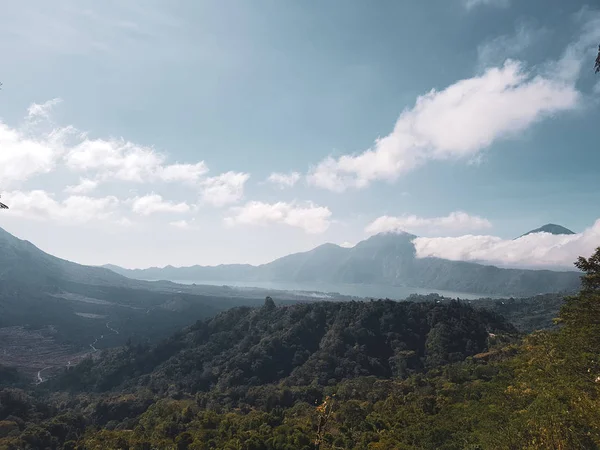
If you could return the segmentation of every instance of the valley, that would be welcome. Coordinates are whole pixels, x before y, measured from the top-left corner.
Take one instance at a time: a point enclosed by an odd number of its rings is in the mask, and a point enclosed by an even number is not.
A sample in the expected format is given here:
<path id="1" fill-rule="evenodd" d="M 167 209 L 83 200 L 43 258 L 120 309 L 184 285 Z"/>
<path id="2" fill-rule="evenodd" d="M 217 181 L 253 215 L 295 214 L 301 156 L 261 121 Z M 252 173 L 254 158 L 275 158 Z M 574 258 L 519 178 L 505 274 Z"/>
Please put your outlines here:
<path id="1" fill-rule="evenodd" d="M 547 366 L 548 351 L 536 339 L 549 339 L 552 347 L 563 332 L 553 319 L 564 314 L 568 321 L 575 301 L 589 301 L 585 289 L 578 297 L 566 298 L 564 292 L 551 291 L 578 272 L 509 271 L 470 264 L 470 269 L 500 274 L 493 285 L 484 277 L 481 286 L 501 286 L 518 272 L 518 291 L 554 276 L 546 294 L 527 296 L 488 297 L 450 293 L 398 287 L 405 298 L 378 300 L 361 297 L 362 289 L 373 292 L 377 286 L 359 282 L 346 292 L 343 285 L 302 277 L 300 282 L 249 281 L 220 285 L 137 280 L 103 268 L 83 266 L 48 255 L 30 244 L 0 231 L 0 447 L 91 449 L 144 448 L 227 448 L 262 449 L 260 442 L 270 443 L 268 448 L 361 448 L 361 441 L 379 442 L 390 450 L 400 443 L 418 442 L 417 448 L 442 448 L 441 444 L 464 441 L 496 450 L 502 437 L 488 430 L 482 437 L 474 431 L 464 435 L 459 423 L 467 423 L 473 431 L 499 422 L 507 426 L 516 408 L 526 408 L 519 392 L 502 413 L 481 412 L 468 400 L 473 394 L 480 402 L 498 405 L 514 385 L 523 386 L 522 376 L 533 377 L 528 358 L 541 358 Z M 398 249 L 407 243 L 405 235 L 383 235 L 367 242 L 374 252 L 374 270 L 383 270 L 393 251 L 406 260 L 408 274 L 417 260 Z M 314 255 L 290 255 L 295 273 L 316 273 L 331 262 L 327 257 L 315 266 Z M 463 267 L 443 262 L 428 267 Z M 517 426 L 515 441 L 526 439 Z M 305 262 L 300 270 L 295 264 L 299 257 Z M 322 414 L 333 414 L 326 426 Z M 592 270 L 579 262 L 578 269 Z"/>
<path id="2" fill-rule="evenodd" d="M 153 343 L 196 321 L 211 317 L 232 307 L 261 305 L 267 296 L 272 296 L 281 305 L 327 300 L 336 302 L 369 298 L 390 298 L 398 300 L 428 301 L 431 291 L 444 301 L 458 297 L 476 302 L 482 295 L 403 286 L 336 283 L 313 280 L 304 276 L 294 278 L 301 281 L 220 281 L 211 281 L 207 284 L 188 282 L 184 284 L 166 280 L 148 281 L 129 278 L 107 269 L 80 265 L 50 255 L 0 229 L 0 333 L 0 365 L 17 368 L 31 381 L 46 380 L 67 366 L 74 365 L 86 357 L 98 357 L 102 351 L 129 343 L 144 344 Z M 414 261 L 406 235 L 377 235 L 356 248 L 366 248 L 384 262 L 394 251 L 407 262 Z M 291 270 L 302 259 L 302 271 L 316 273 L 323 263 L 331 266 L 326 245 L 306 254 L 290 255 L 286 264 Z M 546 317 L 547 312 L 524 311 L 516 320 L 528 320 L 544 328 L 551 325 Z M 123 271 L 131 277 L 150 273 Z M 197 269 L 171 269 L 176 273 Z M 531 277 L 539 276 L 538 272 L 530 271 Z M 530 330 L 530 325 L 523 323 L 524 329 Z M 554 312 L 559 304 L 553 303 Z"/>

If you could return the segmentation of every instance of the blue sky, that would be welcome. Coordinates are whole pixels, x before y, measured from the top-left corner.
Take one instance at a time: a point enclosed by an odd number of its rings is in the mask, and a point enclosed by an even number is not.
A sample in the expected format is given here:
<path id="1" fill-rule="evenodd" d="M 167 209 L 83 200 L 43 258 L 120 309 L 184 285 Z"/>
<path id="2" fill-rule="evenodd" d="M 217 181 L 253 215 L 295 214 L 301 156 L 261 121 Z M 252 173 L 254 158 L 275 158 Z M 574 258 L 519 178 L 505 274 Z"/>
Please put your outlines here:
<path id="1" fill-rule="evenodd" d="M 58 256 L 90 264 L 114 263 L 129 267 L 245 262 L 258 263 L 328 242 L 353 244 L 375 232 L 403 229 L 428 238 L 482 235 L 497 244 L 548 222 L 560 223 L 581 234 L 568 250 L 548 258 L 549 263 L 565 263 L 576 252 L 587 251 L 596 236 L 600 190 L 598 139 L 600 77 L 593 75 L 594 51 L 600 41 L 600 12 L 587 2 L 492 0 L 382 1 L 172 1 L 104 2 L 54 1 L 11 2 L 0 17 L 1 82 L 0 106 L 0 190 L 12 210 L 1 218 L 0 226 Z M 439 241 L 426 242 L 431 255 L 463 259 L 483 259 L 464 239 L 436 247 Z M 489 261 L 526 264 L 523 254 L 518 261 L 505 261 L 508 250 L 495 246 Z"/>

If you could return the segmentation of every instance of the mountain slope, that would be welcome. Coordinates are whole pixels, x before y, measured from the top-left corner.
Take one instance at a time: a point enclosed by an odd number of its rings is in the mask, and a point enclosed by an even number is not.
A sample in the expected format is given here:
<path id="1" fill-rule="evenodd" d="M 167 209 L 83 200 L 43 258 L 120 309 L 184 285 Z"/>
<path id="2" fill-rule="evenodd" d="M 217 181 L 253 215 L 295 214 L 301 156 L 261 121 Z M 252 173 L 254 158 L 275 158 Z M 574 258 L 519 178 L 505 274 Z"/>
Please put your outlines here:
<path id="1" fill-rule="evenodd" d="M 86 266 L 55 257 L 42 251 L 29 242 L 19 239 L 0 228 L 0 364 L 18 367 L 32 377 L 41 369 L 51 368 L 43 373 L 48 377 L 53 370 L 80 359 L 84 353 L 123 344 L 130 339 L 136 343 L 163 338 L 199 319 L 206 318 L 231 307 L 243 305 L 259 305 L 265 297 L 265 292 L 236 291 L 221 287 L 185 286 L 167 282 L 149 282 L 128 278 L 106 268 Z"/>
<path id="2" fill-rule="evenodd" d="M 136 285 L 131 280 L 108 269 L 99 267 L 85 266 L 61 259 L 44 252 L 28 241 L 19 239 L 0 228 L 0 281 L 5 282 L 17 283 L 29 286 L 55 286 L 64 282 L 76 282 L 97 285 L 128 286 Z"/>
<path id="3" fill-rule="evenodd" d="M 549 233 L 555 235 L 572 235 L 576 233 L 560 225 L 552 224 L 547 224 L 535 229 L 530 231 L 524 234 L 520 237 L 526 236 L 532 234 L 544 232 L 545 233 Z"/>
<path id="4" fill-rule="evenodd" d="M 153 347 L 136 349 L 131 347 L 118 350 L 95 362 L 90 361 L 70 370 L 55 382 L 55 387 L 102 391 L 118 387 L 149 387 L 154 391 L 180 390 L 189 393 L 214 389 L 225 391 L 243 386 L 255 386 L 282 381 L 290 385 L 326 385 L 334 381 L 361 376 L 399 377 L 461 360 L 486 349 L 489 333 L 516 333 L 515 329 L 500 316 L 459 302 L 441 304 L 383 301 L 369 302 L 322 302 L 277 308 L 268 302 L 260 309 L 236 308 L 220 314 L 216 317 L 196 324 Z"/>
<path id="5" fill-rule="evenodd" d="M 415 236 L 407 233 L 386 233 L 373 236 L 348 249 L 332 244 L 325 244 L 307 252 L 292 254 L 259 266 L 242 266 L 227 265 L 212 267 L 195 266 L 179 268 L 170 267 L 130 271 L 125 269 L 117 270 L 123 275 L 145 279 L 257 281 L 350 283 L 390 285 L 504 296 L 527 296 L 551 292 L 575 292 L 580 286 L 579 272 L 557 272 L 546 270 L 509 269 L 473 263 L 430 258 L 417 258 L 413 242 Z"/>

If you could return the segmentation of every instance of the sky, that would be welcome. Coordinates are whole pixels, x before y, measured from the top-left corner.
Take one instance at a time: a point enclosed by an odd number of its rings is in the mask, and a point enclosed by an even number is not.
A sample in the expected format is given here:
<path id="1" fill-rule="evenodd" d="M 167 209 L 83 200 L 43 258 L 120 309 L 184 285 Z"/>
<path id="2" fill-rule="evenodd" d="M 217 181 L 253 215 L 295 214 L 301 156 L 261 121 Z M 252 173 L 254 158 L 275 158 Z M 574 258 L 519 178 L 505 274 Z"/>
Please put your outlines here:
<path id="1" fill-rule="evenodd" d="M 600 8 L 596 2 L 553 0 L 381 0 L 375 3 L 352 0 L 290 2 L 276 0 L 146 1 L 36 0 L 4 4 L 0 25 L 0 194 L 10 209 L 0 215 L 0 227 L 54 255 L 85 264 L 115 264 L 129 268 L 263 262 L 329 242 L 349 247 L 378 232 L 406 231 L 417 235 L 417 255 L 487 262 L 510 266 L 570 266 L 577 255 L 589 255 L 600 243 L 600 153 L 598 149 L 600 114 L 600 77 L 592 71 L 600 36 Z M 558 223 L 576 232 L 574 236 L 537 235 L 513 239 L 546 223 Z"/>

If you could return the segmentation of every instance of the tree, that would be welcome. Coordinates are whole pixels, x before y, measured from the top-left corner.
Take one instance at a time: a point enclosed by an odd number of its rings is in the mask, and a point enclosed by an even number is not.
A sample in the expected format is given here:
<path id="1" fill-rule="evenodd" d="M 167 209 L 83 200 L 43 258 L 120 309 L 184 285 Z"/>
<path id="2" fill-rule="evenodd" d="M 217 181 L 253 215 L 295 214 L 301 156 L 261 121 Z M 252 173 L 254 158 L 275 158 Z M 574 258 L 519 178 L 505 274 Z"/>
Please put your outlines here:
<path id="1" fill-rule="evenodd" d="M 273 300 L 270 296 L 267 296 L 265 299 L 264 305 L 263 307 L 264 309 L 269 311 L 277 308 Z"/>
<path id="2" fill-rule="evenodd" d="M 565 303 L 560 312 L 559 321 L 569 327 L 575 328 L 578 332 L 589 331 L 591 326 L 596 326 L 600 327 L 600 247 L 598 247 L 593 255 L 588 258 L 580 257 L 574 265 L 584 273 L 581 278 L 582 282 L 582 288 L 579 294 L 573 297 L 567 298 Z"/>
<path id="3" fill-rule="evenodd" d="M 599 48 L 598 55 L 595 62 L 595 73 L 599 73 L 600 71 L 600 45 Z"/>

